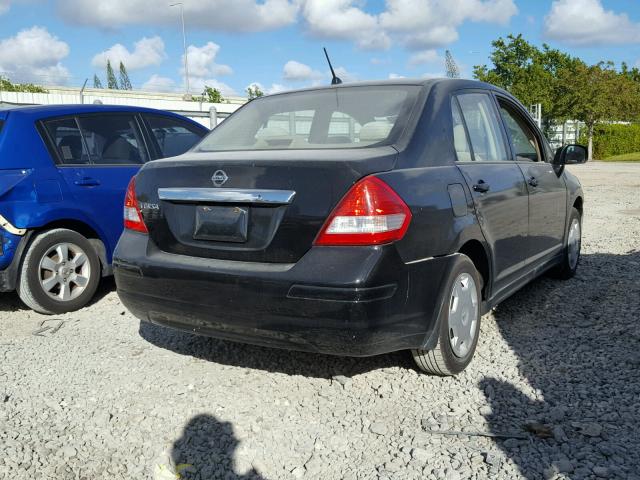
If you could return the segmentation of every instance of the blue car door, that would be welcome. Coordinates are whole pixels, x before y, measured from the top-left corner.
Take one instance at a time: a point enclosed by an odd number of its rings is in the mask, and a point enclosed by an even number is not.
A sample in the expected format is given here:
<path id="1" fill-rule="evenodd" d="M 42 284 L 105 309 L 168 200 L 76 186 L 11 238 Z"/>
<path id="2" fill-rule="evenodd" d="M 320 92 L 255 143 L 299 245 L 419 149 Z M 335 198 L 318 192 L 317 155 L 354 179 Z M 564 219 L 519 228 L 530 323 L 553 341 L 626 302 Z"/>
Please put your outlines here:
<path id="1" fill-rule="evenodd" d="M 106 242 L 107 258 L 110 263 L 112 254 L 123 228 L 122 211 L 125 191 L 131 177 L 135 175 L 142 164 L 148 160 L 149 154 L 141 130 L 137 115 L 133 113 L 119 112 L 115 113 L 88 114 L 46 121 L 45 125 L 51 139 L 55 144 L 59 159 L 58 169 L 65 181 L 74 204 L 98 226 Z"/>

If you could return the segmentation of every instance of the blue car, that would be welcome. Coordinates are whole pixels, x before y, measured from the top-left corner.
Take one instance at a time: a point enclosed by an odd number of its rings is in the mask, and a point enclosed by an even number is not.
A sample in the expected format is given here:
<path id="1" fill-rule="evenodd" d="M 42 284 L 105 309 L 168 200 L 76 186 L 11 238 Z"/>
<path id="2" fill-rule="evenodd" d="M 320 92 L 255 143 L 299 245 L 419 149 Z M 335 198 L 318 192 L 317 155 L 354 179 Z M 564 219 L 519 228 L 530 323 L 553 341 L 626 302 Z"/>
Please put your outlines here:
<path id="1" fill-rule="evenodd" d="M 51 314 L 77 310 L 92 299 L 101 277 L 111 274 L 112 254 L 123 228 L 122 205 L 128 183 L 146 161 L 182 154 L 198 142 L 208 131 L 205 127 L 180 115 L 145 108 L 95 105 L 49 106 L 17 107 L 0 111 L 0 292 L 16 290 L 24 303 L 40 313 Z"/>

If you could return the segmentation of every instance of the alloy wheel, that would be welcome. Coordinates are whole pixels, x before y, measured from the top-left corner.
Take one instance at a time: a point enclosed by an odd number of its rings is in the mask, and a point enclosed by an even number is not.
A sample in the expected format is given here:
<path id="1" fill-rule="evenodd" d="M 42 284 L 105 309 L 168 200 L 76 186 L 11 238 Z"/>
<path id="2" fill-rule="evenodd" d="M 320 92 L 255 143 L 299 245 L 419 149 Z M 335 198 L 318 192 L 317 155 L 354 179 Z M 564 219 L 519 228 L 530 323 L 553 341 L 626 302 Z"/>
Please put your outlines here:
<path id="1" fill-rule="evenodd" d="M 48 296 L 58 301 L 64 302 L 73 300 L 82 294 L 89 282 L 91 271 L 89 259 L 83 249 L 73 243 L 63 242 L 49 248 L 39 263 L 39 279 L 41 287 Z"/>

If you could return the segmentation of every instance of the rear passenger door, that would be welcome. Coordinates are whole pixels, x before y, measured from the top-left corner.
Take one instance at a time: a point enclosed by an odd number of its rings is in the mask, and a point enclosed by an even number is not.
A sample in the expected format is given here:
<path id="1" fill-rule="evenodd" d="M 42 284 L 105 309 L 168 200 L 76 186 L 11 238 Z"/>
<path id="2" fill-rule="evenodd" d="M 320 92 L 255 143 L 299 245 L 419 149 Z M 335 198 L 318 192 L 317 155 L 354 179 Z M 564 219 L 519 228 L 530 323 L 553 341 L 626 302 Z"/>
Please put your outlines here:
<path id="1" fill-rule="evenodd" d="M 540 264 L 548 260 L 561 251 L 564 237 L 567 195 L 564 179 L 551 164 L 549 149 L 545 149 L 543 137 L 526 112 L 520 107 L 505 97 L 498 96 L 501 114 L 515 160 L 524 175 L 529 195 L 529 225 L 527 246 L 529 264 Z"/>
<path id="2" fill-rule="evenodd" d="M 140 167 L 149 157 L 136 115 L 127 113 L 106 113 L 101 115 L 89 114 L 44 121 L 44 125 L 56 153 L 59 170 L 64 179 L 72 198 L 73 206 L 84 211 L 100 228 L 107 241 L 107 254 L 109 261 L 123 228 L 122 213 L 124 194 L 129 181 L 137 172 Z"/>
<path id="3" fill-rule="evenodd" d="M 481 91 L 463 91 L 454 96 L 451 103 L 453 123 L 454 143 L 457 156 L 457 165 L 464 177 L 473 199 L 479 224 L 490 247 L 492 256 L 493 285 L 492 292 L 494 296 L 511 283 L 519 278 L 525 265 L 528 228 L 528 194 L 523 174 L 516 163 L 511 160 L 506 141 L 494 100 L 490 93 Z"/>

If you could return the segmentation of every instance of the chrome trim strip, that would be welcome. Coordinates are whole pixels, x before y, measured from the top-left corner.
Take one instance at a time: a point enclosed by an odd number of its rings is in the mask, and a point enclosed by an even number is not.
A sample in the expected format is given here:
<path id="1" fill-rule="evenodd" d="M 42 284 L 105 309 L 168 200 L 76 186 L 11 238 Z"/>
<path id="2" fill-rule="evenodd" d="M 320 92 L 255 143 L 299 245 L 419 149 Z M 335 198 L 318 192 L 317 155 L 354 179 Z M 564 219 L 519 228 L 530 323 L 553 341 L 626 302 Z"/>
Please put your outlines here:
<path id="1" fill-rule="evenodd" d="M 22 236 L 26 233 L 27 230 L 14 227 L 12 224 L 1 215 L 0 216 L 0 227 L 2 228 L 11 234 L 15 235 Z"/>
<path id="2" fill-rule="evenodd" d="M 217 188 L 159 188 L 158 195 L 160 200 L 179 202 L 201 202 L 224 203 L 243 203 L 258 204 L 281 205 L 290 204 L 295 196 L 297 192 L 288 190 L 269 190 L 247 189 Z"/>
<path id="3" fill-rule="evenodd" d="M 426 257 L 424 258 L 418 259 L 410 261 L 405 263 L 405 265 L 410 265 L 419 263 L 433 259 L 435 257 Z"/>

